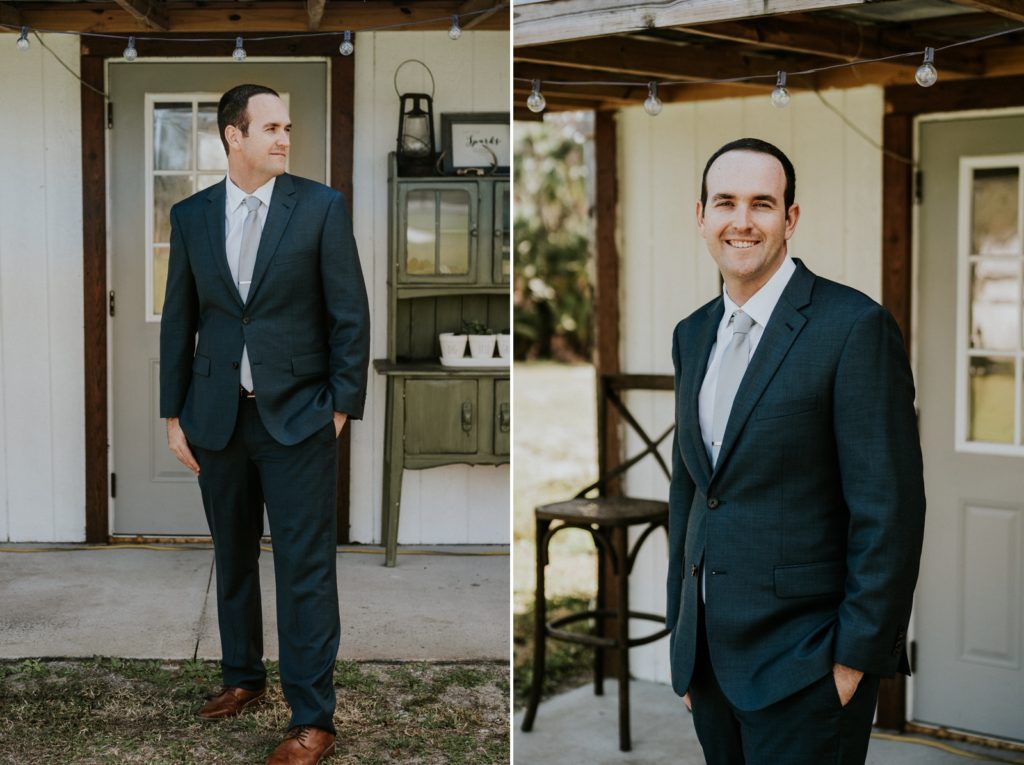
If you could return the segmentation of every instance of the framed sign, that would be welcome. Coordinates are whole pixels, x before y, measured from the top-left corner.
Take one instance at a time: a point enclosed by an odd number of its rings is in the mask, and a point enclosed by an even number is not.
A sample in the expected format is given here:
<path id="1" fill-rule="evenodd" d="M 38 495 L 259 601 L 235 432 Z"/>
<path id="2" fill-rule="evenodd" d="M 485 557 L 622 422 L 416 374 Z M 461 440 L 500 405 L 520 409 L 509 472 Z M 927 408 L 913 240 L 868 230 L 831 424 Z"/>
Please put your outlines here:
<path id="1" fill-rule="evenodd" d="M 441 115 L 442 137 L 442 149 L 444 153 L 444 174 L 456 174 L 459 170 L 476 169 L 501 173 L 509 173 L 511 150 L 511 135 L 510 116 L 508 112 L 482 113 L 450 113 Z"/>

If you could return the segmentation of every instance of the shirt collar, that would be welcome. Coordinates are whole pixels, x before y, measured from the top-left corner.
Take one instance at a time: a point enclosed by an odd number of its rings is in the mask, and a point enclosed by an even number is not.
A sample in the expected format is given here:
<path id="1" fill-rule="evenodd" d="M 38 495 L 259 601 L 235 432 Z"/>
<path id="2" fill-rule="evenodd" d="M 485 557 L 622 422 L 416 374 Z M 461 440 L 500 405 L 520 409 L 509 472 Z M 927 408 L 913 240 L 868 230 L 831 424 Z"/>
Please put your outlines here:
<path id="1" fill-rule="evenodd" d="M 775 307 L 789 281 L 796 269 L 795 264 L 790 256 L 786 255 L 781 265 L 768 281 L 741 307 L 736 305 L 729 296 L 727 290 L 723 287 L 723 297 L 725 309 L 725 322 L 736 310 L 741 310 L 757 323 L 763 329 L 766 325 Z"/>
<path id="2" fill-rule="evenodd" d="M 230 176 L 226 176 L 226 190 L 227 208 L 229 212 L 235 211 L 244 201 L 247 196 L 254 196 L 258 198 L 264 206 L 269 207 L 276 179 L 276 176 L 257 189 L 250 195 L 243 191 L 231 180 Z"/>

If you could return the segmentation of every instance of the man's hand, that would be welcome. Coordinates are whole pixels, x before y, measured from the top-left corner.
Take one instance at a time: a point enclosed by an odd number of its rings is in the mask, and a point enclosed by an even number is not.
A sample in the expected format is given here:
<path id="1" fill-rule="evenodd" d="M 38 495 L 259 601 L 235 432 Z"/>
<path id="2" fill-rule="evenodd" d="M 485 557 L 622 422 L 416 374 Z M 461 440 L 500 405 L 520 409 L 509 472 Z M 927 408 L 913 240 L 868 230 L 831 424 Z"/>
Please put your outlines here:
<path id="1" fill-rule="evenodd" d="M 692 714 L 692 701 L 689 692 L 687 691 L 682 698 L 685 705 L 688 711 Z"/>
<path id="2" fill-rule="evenodd" d="M 855 693 L 860 682 L 863 676 L 863 672 L 844 665 L 836 663 L 833 667 L 833 675 L 837 690 L 843 707 L 847 705 Z"/>
<path id="3" fill-rule="evenodd" d="M 346 413 L 335 411 L 333 416 L 336 436 L 336 438 L 339 436 L 347 421 L 348 416 Z"/>
<path id="4" fill-rule="evenodd" d="M 167 418 L 167 431 L 168 445 L 170 450 L 177 458 L 180 462 L 198 476 L 200 472 L 200 468 L 189 447 L 185 436 L 180 426 L 178 418 Z"/>

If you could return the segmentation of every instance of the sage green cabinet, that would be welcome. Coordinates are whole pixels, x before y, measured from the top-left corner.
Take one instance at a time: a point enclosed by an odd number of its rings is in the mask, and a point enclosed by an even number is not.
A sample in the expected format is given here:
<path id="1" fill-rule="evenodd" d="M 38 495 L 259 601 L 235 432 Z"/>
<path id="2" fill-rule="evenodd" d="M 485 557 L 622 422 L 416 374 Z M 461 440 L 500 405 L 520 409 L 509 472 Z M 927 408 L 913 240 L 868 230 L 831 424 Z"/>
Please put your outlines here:
<path id="1" fill-rule="evenodd" d="M 511 407 L 509 367 L 444 367 L 440 362 L 439 333 L 461 331 L 464 320 L 482 322 L 499 333 L 510 329 L 511 235 L 509 176 L 455 177 L 400 177 L 393 154 L 389 159 L 388 358 L 375 360 L 375 370 L 387 378 L 382 533 L 386 548 L 385 565 L 395 566 L 403 469 L 425 469 L 448 464 L 508 464 L 510 455 Z"/>

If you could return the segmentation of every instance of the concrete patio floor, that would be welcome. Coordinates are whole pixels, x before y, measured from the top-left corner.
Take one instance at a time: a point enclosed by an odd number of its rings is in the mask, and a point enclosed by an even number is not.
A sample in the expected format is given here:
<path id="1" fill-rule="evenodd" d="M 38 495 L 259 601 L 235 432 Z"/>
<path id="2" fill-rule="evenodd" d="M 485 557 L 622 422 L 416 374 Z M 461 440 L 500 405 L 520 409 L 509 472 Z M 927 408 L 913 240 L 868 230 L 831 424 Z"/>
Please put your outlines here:
<path id="1" fill-rule="evenodd" d="M 704 765 L 705 761 L 689 713 L 669 686 L 634 680 L 630 685 L 632 751 L 625 753 L 618 751 L 617 682 L 605 679 L 605 696 L 595 696 L 589 684 L 541 702 L 532 731 L 524 734 L 520 729 L 523 711 L 515 715 L 513 725 L 513 762 L 517 765 Z M 879 730 L 872 736 L 866 765 L 962 765 L 967 762 L 1024 763 L 1024 754 L 948 741 L 941 741 L 919 734 L 895 736 L 892 732 Z"/>
<path id="2" fill-rule="evenodd" d="M 212 547 L 199 545 L 168 546 L 146 549 L 124 545 L 91 549 L 80 545 L 0 545 L 0 658 L 117 656 L 123 658 L 220 659 Z M 374 547 L 342 548 L 338 555 L 338 581 L 342 632 L 339 658 L 354 660 L 509 660 L 509 560 L 507 547 L 461 547 L 404 547 L 396 568 L 383 568 L 383 549 Z M 275 590 L 272 553 L 265 550 L 261 556 L 261 578 L 266 658 L 276 659 L 278 647 L 275 613 Z"/>

